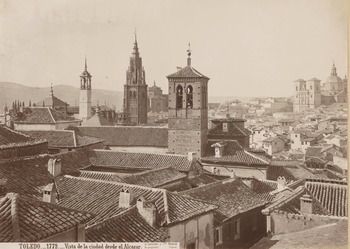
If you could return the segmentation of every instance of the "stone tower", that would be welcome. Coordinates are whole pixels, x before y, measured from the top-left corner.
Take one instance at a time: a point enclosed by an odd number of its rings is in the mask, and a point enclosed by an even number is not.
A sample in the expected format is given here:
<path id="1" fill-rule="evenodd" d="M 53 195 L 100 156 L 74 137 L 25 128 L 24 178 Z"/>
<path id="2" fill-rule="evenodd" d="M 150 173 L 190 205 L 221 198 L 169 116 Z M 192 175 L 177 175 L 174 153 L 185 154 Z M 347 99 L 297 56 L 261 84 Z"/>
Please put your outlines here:
<path id="1" fill-rule="evenodd" d="M 91 116 L 91 75 L 87 70 L 87 61 L 85 57 L 85 69 L 81 75 L 80 76 L 80 91 L 79 112 L 79 118 L 84 122 L 86 122 Z"/>
<path id="2" fill-rule="evenodd" d="M 133 51 L 132 55 L 130 58 L 130 64 L 128 69 L 126 73 L 126 83 L 124 86 L 124 101 L 123 106 L 127 124 L 147 124 L 147 85 L 145 79 L 145 73 L 144 69 L 142 65 L 142 59 L 139 54 L 137 39 L 135 33 L 135 39 Z"/>
<path id="3" fill-rule="evenodd" d="M 209 78 L 199 72 L 191 66 L 191 52 L 189 48 L 188 52 L 187 66 L 183 68 L 178 68 L 177 72 L 167 76 L 169 87 L 169 96 L 168 119 L 169 126 L 168 131 L 168 147 L 169 151 L 178 154 L 186 154 L 190 152 L 194 152 L 199 156 L 203 156 L 207 142 L 208 126 L 208 84 Z"/>
<path id="4" fill-rule="evenodd" d="M 320 80 L 316 78 L 309 79 L 311 80 L 306 81 L 302 79 L 299 79 L 295 81 L 295 93 L 293 107 L 293 111 L 296 112 L 301 112 L 309 109 L 313 109 L 316 108 L 321 105 L 321 89 Z"/>

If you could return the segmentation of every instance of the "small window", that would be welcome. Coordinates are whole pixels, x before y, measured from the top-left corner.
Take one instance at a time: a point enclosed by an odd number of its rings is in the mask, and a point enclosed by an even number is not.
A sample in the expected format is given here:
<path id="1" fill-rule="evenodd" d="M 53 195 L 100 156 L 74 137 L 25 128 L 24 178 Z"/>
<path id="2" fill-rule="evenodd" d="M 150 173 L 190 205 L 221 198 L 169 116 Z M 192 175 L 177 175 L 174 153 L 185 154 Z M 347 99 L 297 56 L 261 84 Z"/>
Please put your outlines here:
<path id="1" fill-rule="evenodd" d="M 238 219 L 234 221 L 234 238 L 235 240 L 240 238 L 240 219 Z"/>
<path id="2" fill-rule="evenodd" d="M 258 216 L 256 212 L 254 214 L 253 212 L 252 219 L 252 230 L 255 231 L 257 230 L 257 222 Z"/>
<path id="3" fill-rule="evenodd" d="M 215 245 L 219 245 L 222 244 L 222 227 L 217 228 L 215 230 L 215 235 L 214 233 L 215 239 L 214 237 L 215 241 Z"/>

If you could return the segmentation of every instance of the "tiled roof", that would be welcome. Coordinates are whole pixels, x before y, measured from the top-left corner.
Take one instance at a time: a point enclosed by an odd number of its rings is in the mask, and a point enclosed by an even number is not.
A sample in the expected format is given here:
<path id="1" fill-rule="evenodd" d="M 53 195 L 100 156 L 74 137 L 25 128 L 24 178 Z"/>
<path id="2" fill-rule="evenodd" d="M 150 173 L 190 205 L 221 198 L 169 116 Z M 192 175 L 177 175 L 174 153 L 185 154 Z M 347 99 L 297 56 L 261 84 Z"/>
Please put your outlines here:
<path id="1" fill-rule="evenodd" d="M 93 215 L 83 212 L 65 208 L 44 202 L 39 201 L 26 197 L 11 193 L 8 193 L 6 196 L 0 199 L 0 218 L 1 222 L 0 227 L 0 242 L 36 242 L 57 234 L 68 230 L 79 224 L 84 224 L 93 217 Z"/>
<path id="2" fill-rule="evenodd" d="M 116 173 L 110 172 L 105 172 L 91 171 L 81 170 L 79 176 L 79 177 L 86 178 L 94 179 L 99 180 L 109 181 L 113 181 L 125 183 L 127 182 Z"/>
<path id="3" fill-rule="evenodd" d="M 218 208 L 215 212 L 215 218 L 214 216 L 216 222 L 221 222 L 226 219 L 230 218 L 258 207 L 266 205 L 266 201 L 260 198 L 253 192 L 239 179 L 229 179 L 209 184 L 205 186 L 199 187 L 186 191 L 182 192 L 181 194 L 195 198 L 218 206 Z"/>
<path id="4" fill-rule="evenodd" d="M 269 160 L 263 156 L 257 155 L 244 150 L 242 146 L 236 141 L 227 141 L 227 145 L 224 148 L 223 152 L 223 156 L 219 157 L 215 157 L 215 150 L 210 146 L 218 141 L 209 141 L 206 148 L 204 157 L 201 158 L 201 162 L 208 163 L 216 163 L 214 162 L 233 164 L 258 165 L 268 165 Z"/>
<path id="5" fill-rule="evenodd" d="M 348 204 L 347 187 L 347 183 L 342 181 L 328 180 L 321 180 L 309 179 L 305 181 L 304 186 L 300 186 L 295 189 L 291 195 L 282 198 L 273 203 L 264 210 L 265 213 L 267 210 L 270 212 L 277 209 L 284 212 L 291 213 L 300 214 L 300 198 L 305 194 L 309 194 L 313 202 L 313 214 L 325 215 L 329 215 L 341 217 L 347 216 Z"/>
<path id="6" fill-rule="evenodd" d="M 187 66 L 174 73 L 167 76 L 167 78 L 204 78 L 209 79 L 208 77 L 202 74 L 192 67 L 191 66 Z"/>
<path id="7" fill-rule="evenodd" d="M 44 103 L 44 107 L 51 107 L 53 106 L 54 108 L 59 107 L 64 107 L 69 106 L 69 104 L 61 100 L 55 96 L 51 96 L 53 97 L 48 97 L 43 100 L 36 103 L 35 104 L 36 107 L 43 107 L 43 103 Z"/>
<path id="8" fill-rule="evenodd" d="M 94 127 L 105 126 L 111 126 L 114 124 L 108 120 L 98 113 L 96 113 L 96 114 L 87 120 L 86 122 L 82 123 L 82 126 L 90 126 Z"/>
<path id="9" fill-rule="evenodd" d="M 228 132 L 223 132 L 222 129 L 220 122 L 219 124 L 215 124 L 208 132 L 209 137 L 211 135 L 222 134 L 228 136 L 249 136 L 251 132 L 247 129 L 242 129 L 235 124 L 236 123 L 231 123 L 228 128 L 229 129 Z"/>
<path id="10" fill-rule="evenodd" d="M 142 186 L 151 187 L 161 187 L 161 186 L 178 180 L 186 178 L 186 174 L 182 173 L 175 169 L 171 167 L 167 167 L 169 168 L 164 168 L 146 171 L 128 176 L 123 177 L 123 180 L 128 183 Z"/>
<path id="11" fill-rule="evenodd" d="M 50 158 L 61 158 L 61 168 L 62 174 L 75 174 L 79 173 L 78 169 L 86 167 L 90 165 L 88 158 L 88 152 L 81 150 L 76 150 L 78 151 L 64 153 L 51 156 L 47 155 L 28 158 L 11 160 L 0 163 L 0 179 L 6 179 L 7 181 L 5 186 L 7 192 L 13 192 L 42 199 L 42 188 L 53 181 L 53 177 L 49 174 L 47 165 Z"/>
<path id="12" fill-rule="evenodd" d="M 189 171 L 192 169 L 193 163 L 188 160 L 187 156 L 176 155 L 168 154 L 158 154 L 140 153 L 122 152 L 106 150 L 94 150 L 90 159 L 92 165 L 97 166 L 117 168 L 132 169 L 158 169 L 168 167 L 172 167 L 180 171 Z"/>
<path id="13" fill-rule="evenodd" d="M 267 201 L 272 202 L 275 196 L 269 193 L 277 189 L 277 182 L 273 181 L 263 180 L 259 180 L 255 178 L 243 178 L 242 181 L 255 193 L 261 198 L 266 200 Z"/>
<path id="14" fill-rule="evenodd" d="M 46 141 L 41 139 L 34 139 L 24 134 L 14 130 L 12 130 L 7 127 L 3 125 L 0 125 L 0 149 L 5 149 L 25 146 L 46 143 Z"/>
<path id="15" fill-rule="evenodd" d="M 269 180 L 276 181 L 279 176 L 284 176 L 287 181 L 288 182 L 295 181 L 299 179 L 309 178 L 313 178 L 315 176 L 314 175 L 310 170 L 303 166 L 288 166 L 290 165 L 282 166 L 277 166 L 269 165 L 267 168 L 266 172 L 266 176 L 267 180 Z"/>
<path id="16" fill-rule="evenodd" d="M 167 236 L 166 231 L 162 228 L 157 228 L 150 225 L 145 221 L 139 213 L 136 207 L 133 207 L 119 214 L 104 221 L 91 226 L 86 229 L 86 236 L 87 242 L 162 242 L 166 240 Z"/>
<path id="17" fill-rule="evenodd" d="M 102 139 L 88 136 L 82 135 L 77 132 L 73 130 L 54 130 L 50 131 L 24 131 L 22 132 L 34 138 L 47 140 L 49 143 L 49 148 L 76 148 L 83 147 L 91 145 L 98 143 L 102 143 L 104 140 Z"/>
<path id="18" fill-rule="evenodd" d="M 52 109 L 48 107 L 34 107 L 27 110 L 29 111 L 23 114 L 25 115 L 19 119 L 15 120 L 15 123 L 21 123 L 40 124 L 53 124 L 61 122 L 74 121 L 79 122 L 79 120 L 77 120 L 62 113 Z"/>
<path id="19" fill-rule="evenodd" d="M 144 127 L 136 127 L 116 126 L 104 127 L 76 127 L 82 134 L 89 136 L 100 138 L 105 140 L 104 144 L 110 146 L 140 146 L 163 147 L 168 147 L 168 129 L 164 128 Z"/>
<path id="20" fill-rule="evenodd" d="M 169 192 L 165 190 L 145 187 L 109 181 L 105 181 L 71 176 L 65 176 L 57 180 L 57 187 L 60 197 L 59 205 L 79 210 L 83 210 L 98 215 L 88 223 L 91 225 L 112 217 L 126 210 L 127 209 L 119 206 L 119 196 L 121 189 L 126 188 L 134 198 L 132 205 L 134 205 L 138 197 L 143 196 L 146 200 L 150 200 L 154 203 L 160 218 L 160 224 L 170 224 L 182 221 L 201 214 L 214 210 L 216 207 L 212 205 Z"/>

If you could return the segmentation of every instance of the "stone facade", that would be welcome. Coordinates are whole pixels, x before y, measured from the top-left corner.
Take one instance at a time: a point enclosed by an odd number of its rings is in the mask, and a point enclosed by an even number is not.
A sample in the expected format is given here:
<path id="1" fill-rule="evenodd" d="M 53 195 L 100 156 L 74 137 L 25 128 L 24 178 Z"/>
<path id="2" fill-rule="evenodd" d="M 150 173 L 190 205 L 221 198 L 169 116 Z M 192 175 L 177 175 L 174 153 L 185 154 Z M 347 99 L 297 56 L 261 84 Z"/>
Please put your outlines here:
<path id="1" fill-rule="evenodd" d="M 293 108 L 294 112 L 300 112 L 305 110 L 312 109 L 316 108 L 321 105 L 321 91 L 320 80 L 314 78 L 307 81 L 300 79 L 295 81 L 295 92 Z"/>
<path id="2" fill-rule="evenodd" d="M 169 83 L 169 96 L 168 119 L 169 126 L 168 133 L 168 148 L 170 152 L 177 154 L 186 154 L 189 152 L 196 152 L 199 157 L 203 155 L 205 147 L 207 143 L 208 125 L 208 84 L 209 78 L 201 74 L 193 68 L 191 66 L 190 51 L 188 54 L 188 62 L 186 67 L 173 74 L 167 76 Z"/>
<path id="3" fill-rule="evenodd" d="M 124 86 L 124 101 L 123 105 L 126 123 L 131 124 L 147 124 L 147 85 L 145 79 L 145 71 L 142 65 L 142 59 L 139 54 L 137 41 L 135 35 L 135 41 L 132 55 L 130 58 L 130 64 L 128 69 L 126 73 L 126 83 Z"/>

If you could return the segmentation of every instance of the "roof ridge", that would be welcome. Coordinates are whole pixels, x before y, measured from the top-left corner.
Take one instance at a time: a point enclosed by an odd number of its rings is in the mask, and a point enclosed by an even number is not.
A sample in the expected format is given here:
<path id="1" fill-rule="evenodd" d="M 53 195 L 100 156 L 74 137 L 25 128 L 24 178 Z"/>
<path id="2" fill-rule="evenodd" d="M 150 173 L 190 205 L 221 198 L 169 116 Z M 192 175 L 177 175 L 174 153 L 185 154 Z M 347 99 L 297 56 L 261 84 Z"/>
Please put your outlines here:
<path id="1" fill-rule="evenodd" d="M 93 149 L 93 151 L 106 152 L 115 153 L 132 154 L 141 154 L 145 155 L 164 156 L 173 156 L 187 159 L 187 156 L 185 155 L 176 154 L 158 153 L 160 154 L 142 152 L 126 151 L 107 150 L 103 149 Z"/>
<path id="2" fill-rule="evenodd" d="M 172 223 L 171 222 L 169 214 L 168 198 L 168 191 L 164 189 L 162 191 L 163 195 L 164 205 L 164 211 L 167 225 L 168 224 Z"/>
<path id="3" fill-rule="evenodd" d="M 269 161 L 265 161 L 265 160 L 259 157 L 253 153 L 250 152 L 244 149 L 243 148 L 244 153 L 245 153 L 263 162 L 266 164 L 269 164 Z"/>
<path id="4" fill-rule="evenodd" d="M 129 175 L 122 176 L 122 178 L 126 178 L 134 176 L 138 176 L 151 173 L 172 168 L 173 169 L 177 171 L 179 170 L 177 170 L 171 166 L 167 166 L 169 167 L 157 168 L 153 169 L 140 172 Z"/>
<path id="5" fill-rule="evenodd" d="M 239 179 L 237 178 L 226 178 L 228 179 L 224 179 L 210 183 L 205 185 L 199 186 L 195 188 L 190 189 L 183 191 L 180 192 L 180 194 L 183 194 L 194 193 L 201 190 L 217 185 L 224 184 L 229 182 L 233 182 Z"/>
<path id="6" fill-rule="evenodd" d="M 118 182 L 111 181 L 105 180 L 96 179 L 83 177 L 78 177 L 70 175 L 64 175 L 64 177 L 68 178 L 84 180 L 88 181 L 97 182 L 106 183 L 116 185 L 121 185 L 127 187 L 134 187 L 138 188 L 143 189 L 154 191 L 161 192 L 163 189 L 147 187 L 133 184 Z"/>
<path id="7" fill-rule="evenodd" d="M 75 132 L 75 130 L 70 130 L 73 134 L 73 136 L 74 146 L 77 147 L 77 138 Z"/>
<path id="8" fill-rule="evenodd" d="M 57 122 L 54 118 L 51 112 L 51 108 L 47 107 L 46 107 L 54 123 L 58 123 Z"/>
<path id="9" fill-rule="evenodd" d="M 19 135 L 21 135 L 25 137 L 33 139 L 33 138 L 28 135 L 25 134 L 13 129 L 11 129 L 5 125 L 1 125 L 1 127 L 11 132 L 15 133 Z"/>
<path id="10" fill-rule="evenodd" d="M 11 218 L 12 226 L 13 240 L 16 242 L 20 242 L 20 229 L 18 213 L 18 194 L 14 193 L 9 193 L 5 196 L 10 200 L 11 200 L 11 214 L 12 220 Z"/>
<path id="11" fill-rule="evenodd" d="M 113 175 L 118 175 L 118 173 L 112 172 L 95 171 L 81 169 L 82 170 L 78 170 L 82 173 L 85 172 L 85 173 L 98 174 Z"/>

